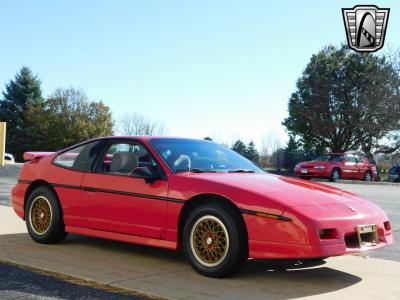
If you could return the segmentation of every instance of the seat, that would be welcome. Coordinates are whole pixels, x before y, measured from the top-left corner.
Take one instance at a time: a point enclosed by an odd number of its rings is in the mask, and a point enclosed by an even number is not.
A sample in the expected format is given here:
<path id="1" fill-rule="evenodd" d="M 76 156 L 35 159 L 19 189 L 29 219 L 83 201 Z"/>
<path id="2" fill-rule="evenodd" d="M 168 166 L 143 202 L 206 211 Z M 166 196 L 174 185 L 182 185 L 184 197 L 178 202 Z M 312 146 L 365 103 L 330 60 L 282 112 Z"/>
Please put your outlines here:
<path id="1" fill-rule="evenodd" d="M 136 154 L 132 152 L 119 152 L 115 153 L 112 159 L 110 166 L 110 174 L 129 175 L 130 175 L 133 170 L 138 167 L 138 158 Z"/>

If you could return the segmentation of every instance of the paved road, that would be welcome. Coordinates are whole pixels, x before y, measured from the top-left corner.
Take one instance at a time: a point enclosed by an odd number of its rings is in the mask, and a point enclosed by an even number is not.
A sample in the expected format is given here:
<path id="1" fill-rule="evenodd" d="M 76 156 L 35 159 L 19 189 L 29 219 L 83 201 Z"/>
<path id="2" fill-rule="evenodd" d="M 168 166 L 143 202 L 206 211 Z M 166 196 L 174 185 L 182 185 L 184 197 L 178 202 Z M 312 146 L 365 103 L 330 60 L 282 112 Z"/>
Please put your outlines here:
<path id="1" fill-rule="evenodd" d="M 12 165 L 7 165 L 3 167 L 0 167 L 0 205 L 10 206 L 11 205 L 10 200 L 10 192 L 13 186 L 16 184 L 19 173 L 22 166 L 22 164 L 16 164 Z"/>
<path id="2" fill-rule="evenodd" d="M 99 299 L 126 300 L 131 299 L 133 300 L 142 298 L 117 294 L 75 284 L 57 279 L 53 277 L 40 274 L 26 270 L 20 268 L 9 264 L 0 263 L 0 297 L 2 300 L 13 299 Z"/>

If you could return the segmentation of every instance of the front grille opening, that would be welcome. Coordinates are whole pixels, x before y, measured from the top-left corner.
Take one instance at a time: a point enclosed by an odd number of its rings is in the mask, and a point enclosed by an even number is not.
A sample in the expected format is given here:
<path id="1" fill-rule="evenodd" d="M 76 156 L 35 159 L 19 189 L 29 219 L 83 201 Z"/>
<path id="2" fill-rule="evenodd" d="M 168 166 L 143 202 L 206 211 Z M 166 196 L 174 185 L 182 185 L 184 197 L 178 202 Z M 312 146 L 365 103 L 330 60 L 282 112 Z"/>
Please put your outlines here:
<path id="1" fill-rule="evenodd" d="M 374 232 L 364 232 L 366 233 L 359 232 L 349 233 L 345 235 L 345 243 L 347 248 L 356 248 L 369 247 L 376 246 L 379 242 L 379 235 L 377 231 L 372 231 Z"/>
<path id="2" fill-rule="evenodd" d="M 379 242 L 377 236 L 376 232 L 372 232 L 368 233 L 360 233 L 360 238 L 361 246 L 366 246 L 374 244 L 376 244 Z"/>
<path id="3" fill-rule="evenodd" d="M 360 246 L 358 237 L 357 233 L 350 233 L 345 235 L 345 243 L 347 248 L 359 248 Z"/>

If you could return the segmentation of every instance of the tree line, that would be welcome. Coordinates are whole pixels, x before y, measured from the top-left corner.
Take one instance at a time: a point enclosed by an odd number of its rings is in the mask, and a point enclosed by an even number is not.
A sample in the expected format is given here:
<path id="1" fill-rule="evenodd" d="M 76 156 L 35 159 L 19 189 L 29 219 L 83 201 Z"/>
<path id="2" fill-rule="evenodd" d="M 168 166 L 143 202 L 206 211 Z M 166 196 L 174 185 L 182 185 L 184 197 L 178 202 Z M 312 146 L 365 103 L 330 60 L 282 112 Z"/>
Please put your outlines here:
<path id="1" fill-rule="evenodd" d="M 297 82 L 297 89 L 291 95 L 288 105 L 288 116 L 282 123 L 286 128 L 290 138 L 290 148 L 306 150 L 317 155 L 327 152 L 363 151 L 370 161 L 378 154 L 394 154 L 400 150 L 400 51 L 394 51 L 378 55 L 369 53 L 358 53 L 349 49 L 345 44 L 340 47 L 327 46 L 312 57 Z"/>
<path id="2" fill-rule="evenodd" d="M 340 47 L 328 46 L 312 56 L 297 82 L 295 91 L 291 94 L 288 104 L 288 117 L 281 122 L 286 128 L 290 139 L 284 147 L 278 138 L 271 136 L 262 143 L 260 153 L 252 140 L 247 145 L 239 139 L 229 146 L 235 151 L 251 160 L 264 166 L 273 166 L 277 169 L 284 168 L 291 171 L 298 162 L 310 159 L 327 152 L 363 151 L 369 160 L 383 156 L 400 157 L 400 51 L 390 52 L 384 54 L 358 53 L 351 51 L 345 44 Z M 90 138 L 114 134 L 133 135 L 162 135 L 167 131 L 163 122 L 145 117 L 139 113 L 126 112 L 115 125 L 110 108 L 101 101 L 90 100 L 83 90 L 71 88 L 59 88 L 46 98 L 42 94 L 40 79 L 28 68 L 24 66 L 6 86 L 0 101 L 0 121 L 7 121 L 7 140 L 6 151 L 16 155 L 17 160 L 21 160 L 23 152 L 27 150 L 57 150 Z"/>
<path id="3" fill-rule="evenodd" d="M 116 134 L 127 135 L 146 135 L 161 134 L 166 130 L 162 122 L 152 120 L 138 113 L 131 113 L 127 112 L 122 116 L 117 125 L 113 119 L 110 108 L 102 102 L 89 99 L 83 90 L 70 87 L 56 89 L 51 95 L 44 97 L 41 88 L 41 82 L 35 74 L 27 67 L 22 67 L 12 80 L 7 83 L 0 99 L 0 121 L 7 121 L 6 140 L 6 152 L 12 153 L 18 161 L 22 161 L 22 155 L 26 150 L 39 151 L 55 151 L 91 138 Z"/>
<path id="4" fill-rule="evenodd" d="M 52 94 L 45 98 L 42 93 L 40 79 L 27 67 L 22 67 L 15 77 L 7 84 L 0 100 L 0 120 L 7 122 L 6 142 L 6 151 L 15 155 L 17 160 L 21 162 L 23 152 L 29 150 L 37 151 L 50 150 L 57 150 L 93 137 L 112 134 L 113 123 L 110 108 L 101 101 L 89 101 L 84 91 L 72 88 L 59 88 Z"/>

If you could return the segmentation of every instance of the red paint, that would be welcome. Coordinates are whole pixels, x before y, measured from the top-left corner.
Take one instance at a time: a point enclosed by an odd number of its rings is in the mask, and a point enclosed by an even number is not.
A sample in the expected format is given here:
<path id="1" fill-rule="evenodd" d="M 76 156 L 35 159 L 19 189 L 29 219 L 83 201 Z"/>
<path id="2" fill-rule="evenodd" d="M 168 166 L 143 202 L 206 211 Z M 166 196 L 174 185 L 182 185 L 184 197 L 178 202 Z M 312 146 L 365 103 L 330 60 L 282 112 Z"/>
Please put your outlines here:
<path id="1" fill-rule="evenodd" d="M 330 178 L 332 174 L 333 169 L 337 168 L 340 172 L 340 177 L 344 179 L 351 179 L 362 180 L 365 178 L 366 172 L 370 172 L 373 180 L 376 180 L 378 177 L 376 166 L 374 164 L 370 164 L 367 160 L 356 155 L 352 155 L 350 156 L 356 158 L 357 162 L 345 159 L 342 161 L 308 161 L 300 163 L 295 167 L 295 174 L 300 177 L 305 178 Z M 339 157 L 342 156 L 346 156 L 346 154 L 339 154 L 332 154 Z M 308 173 L 302 173 L 302 170 L 306 170 Z M 323 167 L 325 168 L 318 168 Z"/>
<path id="2" fill-rule="evenodd" d="M 23 159 L 26 161 L 36 160 L 37 159 L 50 155 L 54 154 L 56 152 L 25 152 L 23 155 Z"/>
<path id="3" fill-rule="evenodd" d="M 384 211 L 374 204 L 355 195 L 326 185 L 297 179 L 266 174 L 236 173 L 172 173 L 149 143 L 149 137 L 124 137 L 121 139 L 134 139 L 143 143 L 160 164 L 166 174 L 166 179 L 147 184 L 144 179 L 113 175 L 79 172 L 53 165 L 52 161 L 57 154 L 51 154 L 25 164 L 20 175 L 20 181 L 12 191 L 12 202 L 17 215 L 23 219 L 25 195 L 29 186 L 39 180 L 51 184 L 58 184 L 53 187 L 61 203 L 66 229 L 69 232 L 172 249 L 178 248 L 180 240 L 178 226 L 184 202 L 200 195 L 210 194 L 220 196 L 230 201 L 239 209 L 285 216 L 291 219 L 291 222 L 242 213 L 249 238 L 249 255 L 253 258 L 292 258 L 332 256 L 364 251 L 364 249 L 346 247 L 345 235 L 354 234 L 357 225 L 376 224 L 379 230 L 379 244 L 367 250 L 374 250 L 393 243 L 392 229 L 384 223 L 389 220 Z M 335 238 L 320 239 L 319 234 L 320 229 L 335 229 Z M 90 188 L 106 190 L 93 192 Z"/>

